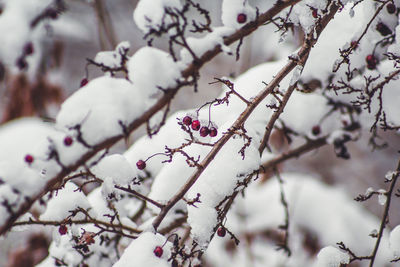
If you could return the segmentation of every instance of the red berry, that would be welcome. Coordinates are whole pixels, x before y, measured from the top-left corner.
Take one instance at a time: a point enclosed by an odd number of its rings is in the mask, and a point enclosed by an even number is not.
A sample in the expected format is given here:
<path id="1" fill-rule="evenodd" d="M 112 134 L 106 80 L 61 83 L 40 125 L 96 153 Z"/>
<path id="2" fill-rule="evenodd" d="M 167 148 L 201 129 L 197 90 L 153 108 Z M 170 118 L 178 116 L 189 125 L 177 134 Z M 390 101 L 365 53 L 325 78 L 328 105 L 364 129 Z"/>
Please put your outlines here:
<path id="1" fill-rule="evenodd" d="M 49 8 L 45 11 L 45 15 L 53 19 L 56 19 L 58 16 L 58 14 L 57 10 L 56 10 L 53 8 Z"/>
<path id="2" fill-rule="evenodd" d="M 68 229 L 67 226 L 62 224 L 63 225 L 60 225 L 58 230 L 60 234 L 61 235 L 65 235 L 66 234 Z"/>
<path id="3" fill-rule="evenodd" d="M 396 11 L 396 7 L 393 3 L 389 3 L 388 5 L 387 3 L 386 9 L 387 7 L 387 12 L 390 14 L 394 14 Z"/>
<path id="4" fill-rule="evenodd" d="M 82 87 L 86 85 L 87 83 L 88 85 L 88 79 L 87 78 L 83 78 L 80 83 L 80 87 Z"/>
<path id="5" fill-rule="evenodd" d="M 29 164 L 33 163 L 34 159 L 32 155 L 29 154 L 25 156 L 25 162 Z"/>
<path id="6" fill-rule="evenodd" d="M 312 134 L 316 136 L 320 134 L 321 132 L 320 126 L 318 125 L 316 125 L 312 127 Z"/>
<path id="7" fill-rule="evenodd" d="M 241 24 L 245 23 L 247 20 L 247 15 L 243 13 L 241 13 L 237 15 L 237 22 Z"/>
<path id="8" fill-rule="evenodd" d="M 24 57 L 19 57 L 16 62 L 17 67 L 21 70 L 22 70 L 28 67 L 28 63 L 26 61 Z"/>
<path id="9" fill-rule="evenodd" d="M 138 160 L 136 164 L 137 168 L 140 170 L 142 170 L 146 168 L 146 162 L 142 160 Z"/>
<path id="10" fill-rule="evenodd" d="M 392 30 L 385 24 L 381 22 L 377 24 L 376 29 L 382 36 L 386 36 L 392 34 Z"/>
<path id="11" fill-rule="evenodd" d="M 375 69 L 377 64 L 377 60 L 375 56 L 371 54 L 367 56 L 366 59 L 367 64 L 367 68 L 371 70 Z"/>
<path id="12" fill-rule="evenodd" d="M 210 137 L 214 137 L 217 136 L 217 132 L 218 133 L 216 128 L 214 127 L 213 126 L 210 130 L 210 134 L 209 132 Z"/>
<path id="13" fill-rule="evenodd" d="M 189 116 L 185 116 L 182 120 L 182 121 L 184 125 L 188 126 L 192 124 L 192 118 Z"/>
<path id="14" fill-rule="evenodd" d="M 204 126 L 202 128 L 201 126 L 200 132 L 200 136 L 205 137 L 210 133 L 210 129 L 209 131 L 208 127 Z"/>
<path id="15" fill-rule="evenodd" d="M 226 235 L 226 231 L 224 227 L 220 226 L 222 227 L 219 227 L 217 231 L 217 235 L 220 237 L 224 237 Z"/>
<path id="16" fill-rule="evenodd" d="M 198 120 L 194 120 L 191 125 L 192 129 L 196 131 L 198 131 L 200 128 L 200 121 Z"/>
<path id="17" fill-rule="evenodd" d="M 28 42 L 26 45 L 25 43 L 24 50 L 25 55 L 29 55 L 33 54 L 34 50 L 34 48 L 32 42 Z"/>
<path id="18" fill-rule="evenodd" d="M 313 9 L 312 11 L 312 15 L 314 18 L 318 18 L 318 13 L 317 9 Z"/>
<path id="19" fill-rule="evenodd" d="M 71 136 L 68 136 L 64 138 L 64 145 L 67 146 L 71 146 L 73 142 L 73 140 Z"/>
<path id="20" fill-rule="evenodd" d="M 155 256 L 160 257 L 163 255 L 163 248 L 159 246 L 158 246 L 154 249 L 153 253 L 154 251 Z"/>

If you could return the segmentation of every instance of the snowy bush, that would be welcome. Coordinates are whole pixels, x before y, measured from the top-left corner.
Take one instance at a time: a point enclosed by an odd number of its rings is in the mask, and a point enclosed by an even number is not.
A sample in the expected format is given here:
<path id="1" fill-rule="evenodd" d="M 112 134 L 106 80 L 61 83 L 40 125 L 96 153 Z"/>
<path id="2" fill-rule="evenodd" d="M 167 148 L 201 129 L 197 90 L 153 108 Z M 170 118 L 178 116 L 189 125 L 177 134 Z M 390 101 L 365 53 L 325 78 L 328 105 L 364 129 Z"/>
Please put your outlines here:
<path id="1" fill-rule="evenodd" d="M 129 25 L 114 27 L 119 18 L 112 12 L 121 2 L 106 4 L 102 1 L 78 1 L 80 6 L 92 6 L 97 15 L 101 48 L 86 58 L 79 89 L 68 81 L 69 91 L 52 84 L 68 70 L 56 70 L 59 55 L 54 44 L 52 57 L 49 47 L 57 35 L 84 39 L 84 30 L 73 18 L 76 3 L 60 0 L 0 0 L 0 27 L 2 34 L 0 52 L 0 89 L 6 97 L 2 100 L 0 134 L 0 230 L 2 246 L 7 247 L 16 235 L 24 241 L 28 235 L 36 234 L 25 247 L 9 255 L 8 266 L 307 266 L 330 267 L 353 266 L 396 266 L 400 259 L 399 216 L 390 208 L 398 202 L 400 162 L 395 166 L 398 152 L 400 121 L 400 50 L 399 27 L 400 0 L 225 0 L 221 1 L 179 0 L 139 0 L 130 12 Z M 383 167 L 379 152 L 393 160 L 383 166 L 387 169 L 369 173 L 371 184 L 365 184 L 352 191 L 352 182 L 375 165 Z M 147 45 L 135 48 L 124 36 L 124 27 L 134 27 L 134 23 Z M 214 68 L 223 75 L 205 74 L 203 70 L 220 54 L 223 63 Z M 379 209 L 376 215 L 360 203 L 375 200 Z M 318 164 L 312 167 L 301 164 L 318 152 Z M 366 167 L 357 160 L 370 154 L 377 150 Z M 362 156 L 356 145 L 367 140 L 369 145 Z M 175 102 L 181 92 L 187 92 L 184 105 Z M 207 95 L 198 106 L 194 101 L 200 93 Z M 321 164 L 336 166 L 327 172 Z M 235 61 L 242 66 L 231 73 Z M 220 89 L 214 98 L 210 87 Z M 294 158 L 299 158 L 294 168 L 289 166 Z"/>

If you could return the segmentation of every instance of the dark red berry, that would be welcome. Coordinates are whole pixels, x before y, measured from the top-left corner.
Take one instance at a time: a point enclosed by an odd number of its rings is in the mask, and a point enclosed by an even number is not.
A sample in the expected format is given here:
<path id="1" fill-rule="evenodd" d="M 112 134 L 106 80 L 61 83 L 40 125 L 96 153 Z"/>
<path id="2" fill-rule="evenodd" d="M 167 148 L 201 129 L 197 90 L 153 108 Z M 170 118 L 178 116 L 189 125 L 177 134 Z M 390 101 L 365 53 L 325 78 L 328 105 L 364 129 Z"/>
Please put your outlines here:
<path id="1" fill-rule="evenodd" d="M 222 227 L 219 227 L 217 231 L 217 235 L 220 237 L 224 237 L 226 235 L 226 231 L 224 227 L 220 226 Z"/>
<path id="2" fill-rule="evenodd" d="M 367 56 L 366 59 L 367 64 L 367 68 L 371 70 L 375 69 L 377 64 L 377 60 L 375 56 L 371 54 Z"/>
<path id="3" fill-rule="evenodd" d="M 66 225 L 60 225 L 58 230 L 60 234 L 61 235 L 65 235 L 67 233 L 67 229 L 68 230 Z"/>
<path id="4" fill-rule="evenodd" d="M 247 15 L 243 13 L 241 13 L 237 15 L 237 22 L 241 24 L 245 23 L 247 20 Z"/>
<path id="5" fill-rule="evenodd" d="M 29 154 L 25 156 L 25 162 L 29 164 L 33 163 L 34 159 L 35 158 L 31 155 Z"/>
<path id="6" fill-rule="evenodd" d="M 71 146 L 73 142 L 73 138 L 70 136 L 68 136 L 64 138 L 64 145 L 67 146 Z"/>
<path id="7" fill-rule="evenodd" d="M 318 125 L 316 125 L 312 127 L 312 134 L 316 136 L 320 134 L 321 132 L 320 126 Z"/>
<path id="8" fill-rule="evenodd" d="M 202 128 L 201 126 L 200 132 L 200 136 L 205 137 L 210 133 L 210 131 L 208 127 L 204 126 Z"/>
<path id="9" fill-rule="evenodd" d="M 19 57 L 16 62 L 17 67 L 21 70 L 25 69 L 26 67 L 27 69 L 28 64 L 25 59 L 24 57 Z"/>
<path id="10" fill-rule="evenodd" d="M 200 121 L 198 120 L 194 120 L 191 125 L 192 129 L 196 131 L 198 131 L 200 128 Z"/>
<path id="11" fill-rule="evenodd" d="M 158 246 L 154 249 L 153 253 L 154 251 L 155 256 L 160 257 L 163 255 L 163 248 L 159 246 Z"/>
<path id="12" fill-rule="evenodd" d="M 45 15 L 53 19 L 56 19 L 58 16 L 58 12 L 53 8 L 49 8 L 45 11 Z"/>
<path id="13" fill-rule="evenodd" d="M 25 44 L 24 49 L 24 53 L 25 55 L 29 55 L 33 54 L 34 50 L 34 48 L 32 42 L 27 42 L 29 43 Z"/>
<path id="14" fill-rule="evenodd" d="M 140 170 L 142 170 L 146 168 L 146 162 L 142 160 L 138 160 L 136 164 L 137 168 Z"/>
<path id="15" fill-rule="evenodd" d="M 186 116 L 182 119 L 182 123 L 187 126 L 190 126 L 192 123 L 192 118 L 190 116 Z"/>
<path id="16" fill-rule="evenodd" d="M 312 15 L 314 18 L 318 18 L 318 13 L 317 9 L 313 9 L 312 11 Z"/>
<path id="17" fill-rule="evenodd" d="M 80 83 L 80 87 L 82 87 L 86 85 L 87 83 L 88 85 L 88 79 L 84 78 L 83 78 Z"/>
<path id="18" fill-rule="evenodd" d="M 214 137 L 217 136 L 217 132 L 218 133 L 216 128 L 214 127 L 213 126 L 210 130 L 210 134 L 209 132 L 210 137 Z"/>
<path id="19" fill-rule="evenodd" d="M 385 24 L 381 22 L 377 24 L 376 29 L 382 36 L 386 36 L 392 34 L 392 32 L 390 28 Z"/>
<path id="20" fill-rule="evenodd" d="M 386 9 L 387 7 L 387 12 L 390 14 L 394 14 L 396 11 L 396 7 L 393 3 L 389 3 L 388 5 L 387 3 Z"/>

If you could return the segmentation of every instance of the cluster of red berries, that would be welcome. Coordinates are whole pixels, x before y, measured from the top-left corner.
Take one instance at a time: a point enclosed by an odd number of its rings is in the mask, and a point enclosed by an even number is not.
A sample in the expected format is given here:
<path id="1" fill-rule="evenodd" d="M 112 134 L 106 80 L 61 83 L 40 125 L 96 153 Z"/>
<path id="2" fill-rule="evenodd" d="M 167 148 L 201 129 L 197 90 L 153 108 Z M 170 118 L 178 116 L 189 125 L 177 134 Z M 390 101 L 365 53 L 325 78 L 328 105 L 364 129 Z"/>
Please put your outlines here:
<path id="1" fill-rule="evenodd" d="M 367 56 L 366 59 L 367 64 L 367 68 L 371 70 L 375 69 L 378 62 L 376 57 L 372 54 L 371 54 Z"/>
<path id="2" fill-rule="evenodd" d="M 194 121 L 190 116 L 186 116 L 182 119 L 182 123 L 187 126 L 192 128 L 192 130 L 197 131 L 201 130 L 200 131 L 200 136 L 205 137 L 209 135 L 211 137 L 213 137 L 217 136 L 218 132 L 216 128 L 214 127 L 209 128 L 206 126 L 202 126 L 201 128 L 201 124 L 200 121 L 196 119 Z"/>

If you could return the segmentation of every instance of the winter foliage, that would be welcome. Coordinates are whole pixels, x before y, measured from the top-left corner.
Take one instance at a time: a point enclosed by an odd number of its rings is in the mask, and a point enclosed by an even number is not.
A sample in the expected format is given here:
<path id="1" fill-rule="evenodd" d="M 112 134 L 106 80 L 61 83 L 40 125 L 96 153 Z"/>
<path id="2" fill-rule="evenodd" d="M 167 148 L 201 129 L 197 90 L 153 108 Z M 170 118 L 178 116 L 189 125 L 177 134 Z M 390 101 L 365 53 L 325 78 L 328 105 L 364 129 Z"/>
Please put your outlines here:
<path id="1" fill-rule="evenodd" d="M 309 169 L 288 169 L 286 162 L 294 158 L 304 159 L 326 146 L 339 162 L 356 161 L 351 145 L 367 138 L 370 150 L 384 149 L 385 137 L 398 141 L 391 149 L 398 150 L 400 122 L 400 74 L 399 0 L 233 0 L 211 1 L 187 0 L 138 0 L 127 27 L 137 26 L 147 44 L 131 53 L 133 45 L 121 38 L 111 49 L 96 50 L 92 59 L 88 58 L 80 86 L 57 106 L 44 104 L 40 110 L 48 115 L 48 120 L 31 117 L 3 119 L 0 130 L 0 242 L 7 245 L 13 232 L 29 233 L 40 230 L 49 241 L 42 256 L 28 266 L 191 266 L 301 266 L 324 267 L 360 266 L 397 266 L 400 256 L 400 230 L 393 206 L 399 199 L 400 162 L 396 168 L 396 152 L 390 154 L 392 168 L 373 176 L 382 183 L 365 184 L 360 194 L 344 184 L 326 183 L 326 179 Z M 0 0 L 0 28 L 2 44 L 0 50 L 0 90 L 10 90 L 10 80 L 31 83 L 40 77 L 46 56 L 45 41 L 50 30 L 69 36 L 69 27 L 76 27 L 78 37 L 79 27 L 67 19 L 71 11 L 67 0 Z M 205 89 L 201 79 L 204 66 L 219 55 L 242 62 L 247 53 L 255 53 L 259 61 L 234 76 L 223 68 L 224 75 L 207 81 L 207 86 L 218 86 L 220 93 L 189 109 L 175 111 L 175 100 L 179 92 L 192 90 L 192 99 Z M 372 213 L 359 202 L 378 203 L 380 217 Z M 96 5 L 104 1 L 84 1 L 88 5 L 93 5 L 105 18 L 104 7 Z M 4 118 L 13 113 L 2 107 L 0 113 Z M 132 133 L 144 133 L 132 142 Z M 111 36 L 108 23 L 103 21 L 105 30 Z M 353 169 L 363 169 L 354 162 Z M 22 100 L 18 107 L 26 105 Z"/>

